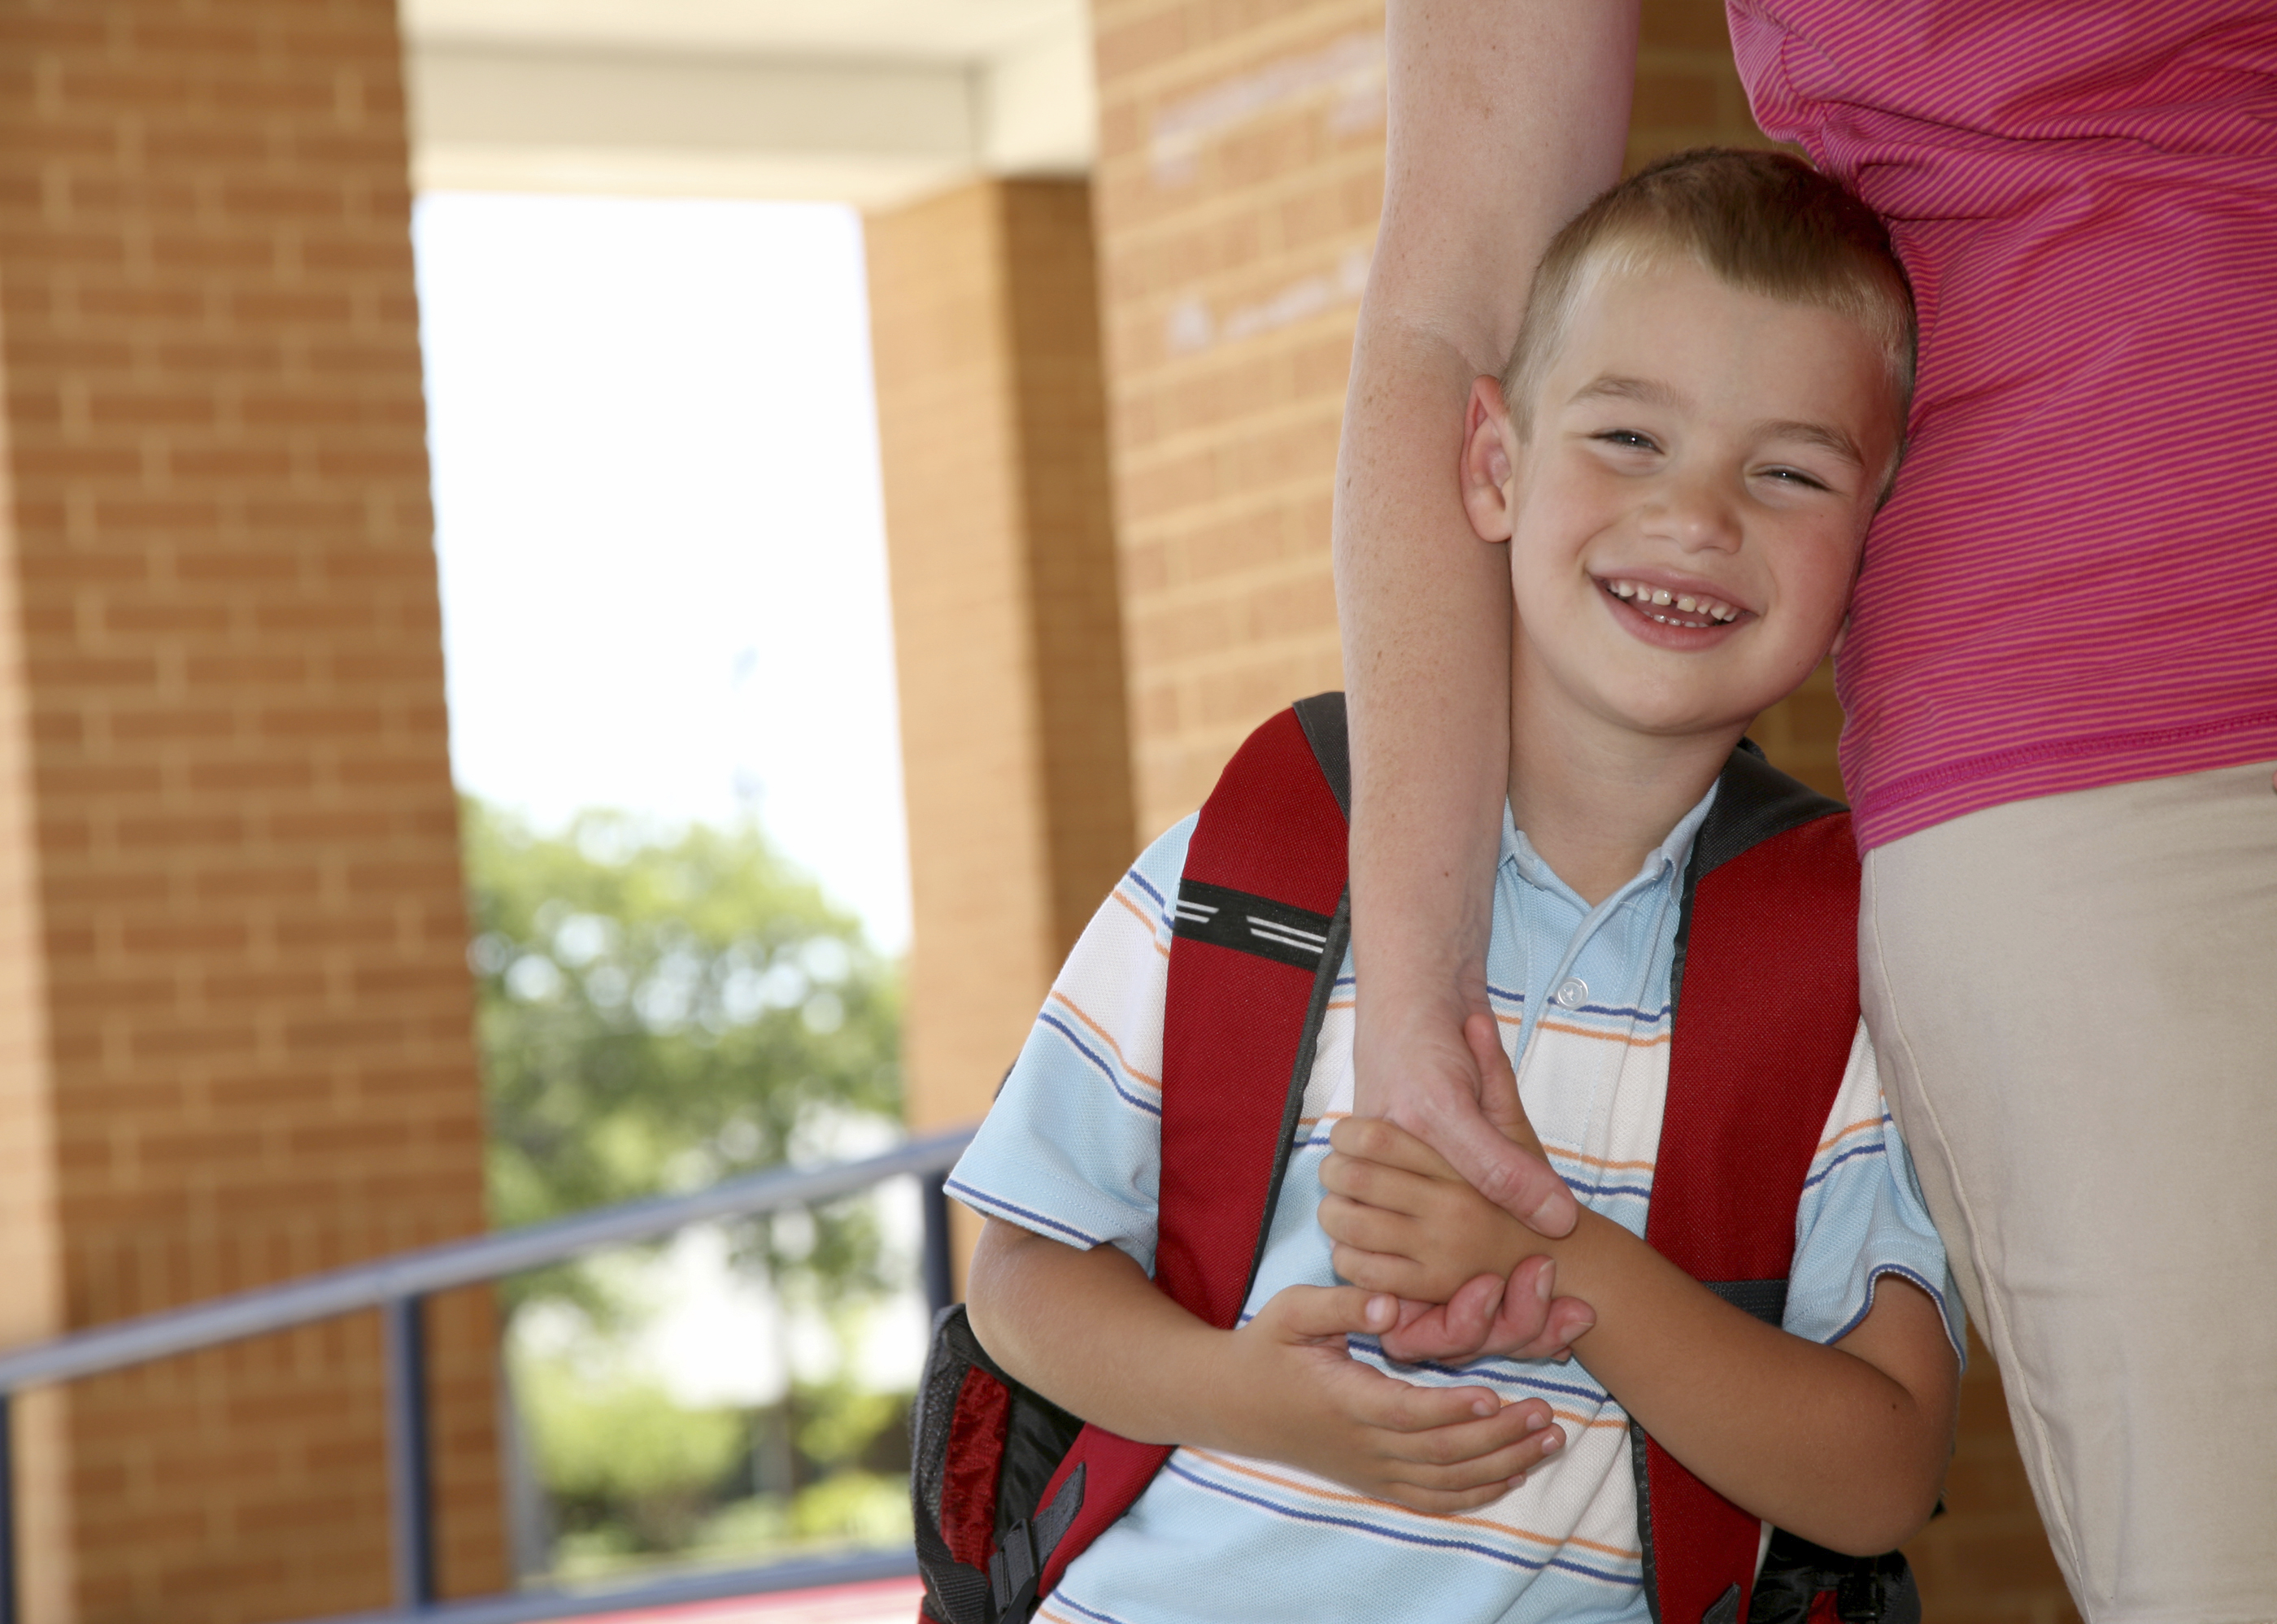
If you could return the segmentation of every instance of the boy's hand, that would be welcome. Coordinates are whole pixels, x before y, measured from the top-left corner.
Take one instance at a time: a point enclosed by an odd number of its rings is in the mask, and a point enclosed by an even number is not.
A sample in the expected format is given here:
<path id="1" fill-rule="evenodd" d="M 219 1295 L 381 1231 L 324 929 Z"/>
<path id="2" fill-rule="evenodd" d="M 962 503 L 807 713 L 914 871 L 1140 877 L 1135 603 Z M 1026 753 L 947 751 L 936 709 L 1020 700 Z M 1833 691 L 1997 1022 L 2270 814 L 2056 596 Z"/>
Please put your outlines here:
<path id="1" fill-rule="evenodd" d="M 1386 1332 L 1397 1315 L 1391 1299 L 1354 1287 L 1291 1286 L 1276 1294 L 1252 1320 L 1230 1337 L 1220 1413 L 1226 1445 L 1238 1452 L 1290 1464 L 1415 1511 L 1443 1515 L 1488 1505 L 1518 1485 L 1527 1470 L 1563 1446 L 1564 1437 L 1540 1399 L 1506 1406 L 1486 1387 L 1433 1388 L 1403 1383 L 1348 1356 L 1347 1334 Z"/>
<path id="2" fill-rule="evenodd" d="M 1525 1259 L 1539 1254 L 1543 1245 L 1529 1228 L 1474 1191 L 1430 1146 L 1387 1120 L 1349 1117 L 1334 1125 L 1331 1152 L 1321 1174 L 1329 1194 L 1320 1205 L 1319 1222 L 1336 1245 L 1333 1260 L 1339 1276 L 1365 1289 L 1431 1302 L 1447 1302 L 1481 1276 L 1501 1282 Z"/>

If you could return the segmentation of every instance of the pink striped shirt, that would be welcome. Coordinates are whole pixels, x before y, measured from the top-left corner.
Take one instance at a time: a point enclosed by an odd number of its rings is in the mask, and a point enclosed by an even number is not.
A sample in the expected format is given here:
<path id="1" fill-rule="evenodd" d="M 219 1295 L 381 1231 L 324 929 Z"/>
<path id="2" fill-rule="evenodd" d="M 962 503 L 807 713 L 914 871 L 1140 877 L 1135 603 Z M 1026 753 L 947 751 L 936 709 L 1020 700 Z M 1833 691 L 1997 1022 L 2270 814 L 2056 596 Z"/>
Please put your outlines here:
<path id="1" fill-rule="evenodd" d="M 1848 183 L 1888 221 L 1917 294 L 1923 346 L 1908 465 L 1870 536 L 1838 682 L 1848 719 L 1841 750 L 1862 845 L 1881 844 L 1946 819 L 2017 799 L 2277 758 L 2277 4 L 2250 0 L 1728 0 L 1734 49 L 1760 124 Z"/>

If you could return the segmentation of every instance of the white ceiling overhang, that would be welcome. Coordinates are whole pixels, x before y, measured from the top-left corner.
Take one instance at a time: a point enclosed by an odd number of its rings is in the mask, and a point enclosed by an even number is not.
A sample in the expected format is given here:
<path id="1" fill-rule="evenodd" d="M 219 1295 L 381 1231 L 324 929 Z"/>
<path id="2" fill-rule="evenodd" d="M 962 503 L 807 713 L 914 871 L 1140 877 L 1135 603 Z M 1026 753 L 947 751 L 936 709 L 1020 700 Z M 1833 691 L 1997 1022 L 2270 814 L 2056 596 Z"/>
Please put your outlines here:
<path id="1" fill-rule="evenodd" d="M 841 199 L 865 207 L 887 206 L 979 174 L 1083 173 L 1093 159 L 1096 117 L 1085 0 L 402 0 L 416 187 L 422 188 Z"/>

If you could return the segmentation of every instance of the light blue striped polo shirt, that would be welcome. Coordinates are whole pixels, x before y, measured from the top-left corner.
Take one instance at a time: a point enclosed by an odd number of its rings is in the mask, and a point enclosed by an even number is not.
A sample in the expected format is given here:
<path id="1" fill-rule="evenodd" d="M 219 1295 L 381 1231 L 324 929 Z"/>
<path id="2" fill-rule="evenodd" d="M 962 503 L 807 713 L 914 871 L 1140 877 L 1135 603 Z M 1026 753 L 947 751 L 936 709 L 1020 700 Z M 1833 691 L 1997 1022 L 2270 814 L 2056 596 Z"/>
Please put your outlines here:
<path id="1" fill-rule="evenodd" d="M 1370 1338 L 1352 1338 L 1352 1356 L 1419 1384 L 1478 1385 L 1549 1401 L 1570 1442 L 1519 1488 L 1488 1507 L 1451 1518 L 1415 1513 L 1290 1467 L 1199 1449 L 1181 1448 L 1129 1513 L 1075 1562 L 1037 1615 L 1050 1624 L 1216 1624 L 1228 1619 L 1416 1620 L 1420 1624 L 1646 1621 L 1626 1414 L 1580 1363 L 1484 1359 L 1459 1368 L 1390 1363 Z M 1559 1172 L 1588 1207 L 1643 1233 L 1667 1079 L 1671 969 L 1684 865 L 1713 789 L 1626 885 L 1593 910 L 1550 872 L 1505 816 L 1488 966 L 1491 1003 L 1517 1064 L 1525 1106 Z M 976 1209 L 1078 1247 L 1113 1244 L 1151 1269 L 1159 1170 L 1161 1028 L 1173 899 L 1194 820 L 1185 820 L 1151 845 L 1112 893 L 1070 956 L 988 1118 L 951 1178 L 950 1191 Z M 1786 1330 L 1826 1343 L 1862 1319 L 1880 1275 L 1902 1274 L 1937 1298 L 1958 1349 L 1961 1320 L 1943 1253 L 1878 1085 L 1872 1052 L 1862 1025 L 1807 1179 L 1786 1313 Z M 1329 1242 L 1314 1220 L 1329 1126 L 1352 1109 L 1352 967 L 1348 957 L 1331 1003 L 1246 1318 L 1284 1285 L 1335 1284 Z"/>

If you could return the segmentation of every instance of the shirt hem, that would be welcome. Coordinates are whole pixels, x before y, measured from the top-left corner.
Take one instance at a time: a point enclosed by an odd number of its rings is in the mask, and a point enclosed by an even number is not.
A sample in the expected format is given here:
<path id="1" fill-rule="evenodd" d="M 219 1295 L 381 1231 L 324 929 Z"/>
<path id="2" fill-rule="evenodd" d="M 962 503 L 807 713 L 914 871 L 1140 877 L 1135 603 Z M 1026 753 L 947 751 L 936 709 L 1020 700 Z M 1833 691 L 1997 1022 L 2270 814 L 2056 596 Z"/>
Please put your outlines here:
<path id="1" fill-rule="evenodd" d="M 2237 766 L 2277 757 L 2277 707 L 2206 722 L 2091 736 L 1995 751 L 1913 774 L 1858 796 L 1853 823 L 1862 852 L 1953 819 L 2014 802 Z"/>

